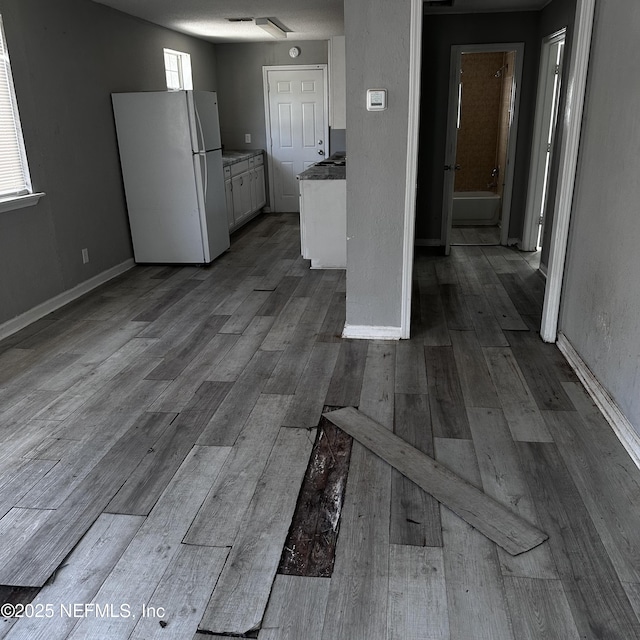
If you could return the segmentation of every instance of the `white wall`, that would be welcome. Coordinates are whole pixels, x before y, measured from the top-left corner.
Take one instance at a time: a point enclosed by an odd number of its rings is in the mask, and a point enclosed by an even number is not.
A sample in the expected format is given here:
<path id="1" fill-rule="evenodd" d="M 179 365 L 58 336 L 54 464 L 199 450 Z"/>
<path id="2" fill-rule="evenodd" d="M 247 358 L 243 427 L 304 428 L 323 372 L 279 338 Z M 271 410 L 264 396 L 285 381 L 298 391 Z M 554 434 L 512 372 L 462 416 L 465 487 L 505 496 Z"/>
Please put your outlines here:
<path id="1" fill-rule="evenodd" d="M 640 89 L 637 47 L 640 30 L 640 4 L 635 0 L 600 0 L 596 5 L 596 18 L 589 73 L 584 119 L 559 327 L 640 434 L 640 179 Z"/>

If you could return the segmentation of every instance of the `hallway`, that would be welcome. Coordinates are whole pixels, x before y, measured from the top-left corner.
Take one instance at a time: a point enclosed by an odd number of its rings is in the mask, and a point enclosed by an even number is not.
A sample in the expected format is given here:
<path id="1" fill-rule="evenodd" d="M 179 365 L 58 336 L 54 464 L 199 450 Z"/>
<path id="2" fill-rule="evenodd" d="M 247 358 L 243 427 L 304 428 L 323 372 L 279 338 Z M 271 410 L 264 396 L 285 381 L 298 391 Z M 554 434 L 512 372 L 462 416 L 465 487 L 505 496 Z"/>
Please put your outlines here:
<path id="1" fill-rule="evenodd" d="M 447 258 L 416 249 L 411 340 L 397 342 L 343 340 L 345 281 L 344 271 L 311 271 L 299 255 L 298 216 L 264 214 L 232 237 L 232 248 L 207 268 L 140 266 L 0 343 L 0 586 L 0 604 L 31 604 L 42 616 L 0 617 L 0 639 L 115 639 L 256 637 L 263 640 L 558 640 L 640 638 L 640 473 L 555 346 L 542 343 L 537 334 L 545 285 L 530 255 L 504 247 L 454 246 Z M 312 577 L 277 574 L 323 407 L 355 406 L 546 532 L 550 540 L 521 556 L 510 556 L 355 441 L 352 447 L 331 577 Z M 76 616 L 64 608 L 72 602 L 82 606 Z M 102 616 L 92 604 L 111 608 Z"/>

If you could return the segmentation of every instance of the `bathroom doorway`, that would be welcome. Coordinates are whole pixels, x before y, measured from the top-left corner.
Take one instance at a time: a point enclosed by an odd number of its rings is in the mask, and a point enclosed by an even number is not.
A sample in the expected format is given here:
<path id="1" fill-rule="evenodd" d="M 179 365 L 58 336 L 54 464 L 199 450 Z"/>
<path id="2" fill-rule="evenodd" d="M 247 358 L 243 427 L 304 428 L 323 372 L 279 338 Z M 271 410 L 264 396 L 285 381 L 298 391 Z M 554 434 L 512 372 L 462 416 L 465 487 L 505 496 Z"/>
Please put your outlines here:
<path id="1" fill-rule="evenodd" d="M 508 233 L 518 107 L 518 92 L 522 71 L 523 43 L 510 44 L 452 46 L 449 110 L 443 203 L 443 234 L 448 254 L 450 245 L 489 245 L 508 244 Z"/>

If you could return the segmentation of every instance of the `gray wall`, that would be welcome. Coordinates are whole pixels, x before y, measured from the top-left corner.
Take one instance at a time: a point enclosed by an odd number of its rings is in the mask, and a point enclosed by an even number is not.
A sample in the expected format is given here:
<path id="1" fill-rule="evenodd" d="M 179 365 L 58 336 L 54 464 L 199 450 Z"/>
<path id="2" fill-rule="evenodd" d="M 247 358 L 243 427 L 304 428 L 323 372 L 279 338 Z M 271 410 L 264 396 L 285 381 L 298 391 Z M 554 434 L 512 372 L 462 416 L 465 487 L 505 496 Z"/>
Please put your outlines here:
<path id="1" fill-rule="evenodd" d="M 110 99 L 110 92 L 166 89 L 162 48 L 167 47 L 191 53 L 195 89 L 216 89 L 214 45 L 148 24 L 87 0 L 0 0 L 0 10 L 4 23 L 34 189 L 47 193 L 37 206 L 0 214 L 0 324 L 132 257 L 132 253 Z M 90 263 L 82 265 L 81 248 L 89 249 Z"/>
<path id="2" fill-rule="evenodd" d="M 402 262 L 408 112 L 410 0 L 345 0 L 345 15 L 347 94 L 347 142 L 348 156 L 347 187 L 347 263 L 347 324 L 400 327 Z M 366 88 L 386 88 L 388 92 L 388 110 L 380 112 L 367 112 L 365 106 Z"/>
<path id="3" fill-rule="evenodd" d="M 637 36 L 640 31 L 640 4 L 635 0 L 600 0 L 596 5 L 596 20 L 589 71 L 587 93 L 561 308 L 560 328 L 640 434 L 640 250 L 640 182 L 638 178 L 640 159 L 640 85 L 638 78 Z"/>
<path id="4" fill-rule="evenodd" d="M 539 12 L 456 15 L 425 15 L 423 31 L 422 76 L 416 231 L 416 239 L 441 239 L 442 202 L 444 179 L 443 167 L 445 154 L 451 46 L 457 44 L 487 44 L 503 42 L 524 42 L 523 78 L 520 96 L 519 123 L 509 237 L 520 237 L 525 207 L 539 57 Z"/>
<path id="5" fill-rule="evenodd" d="M 267 148 L 265 122 L 262 66 L 269 66 L 299 64 L 327 64 L 328 59 L 327 41 L 273 42 L 226 44 L 216 45 L 219 111 L 222 142 L 226 149 Z M 288 51 L 294 45 L 299 47 L 301 51 L 300 55 L 294 59 L 289 56 Z M 247 133 L 251 133 L 252 139 L 251 143 L 243 142 Z"/>

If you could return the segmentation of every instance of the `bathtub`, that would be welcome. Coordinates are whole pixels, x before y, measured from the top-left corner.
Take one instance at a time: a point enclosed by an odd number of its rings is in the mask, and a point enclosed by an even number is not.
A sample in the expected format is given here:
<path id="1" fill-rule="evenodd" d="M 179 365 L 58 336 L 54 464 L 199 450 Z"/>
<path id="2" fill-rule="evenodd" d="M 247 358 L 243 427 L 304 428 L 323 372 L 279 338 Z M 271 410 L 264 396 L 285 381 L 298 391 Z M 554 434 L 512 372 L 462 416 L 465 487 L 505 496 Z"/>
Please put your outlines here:
<path id="1" fill-rule="evenodd" d="M 453 214 L 452 219 L 454 225 L 494 225 L 498 224 L 500 218 L 501 200 L 501 196 L 492 192 L 476 191 L 469 191 L 467 192 L 454 192 L 453 197 Z"/>

